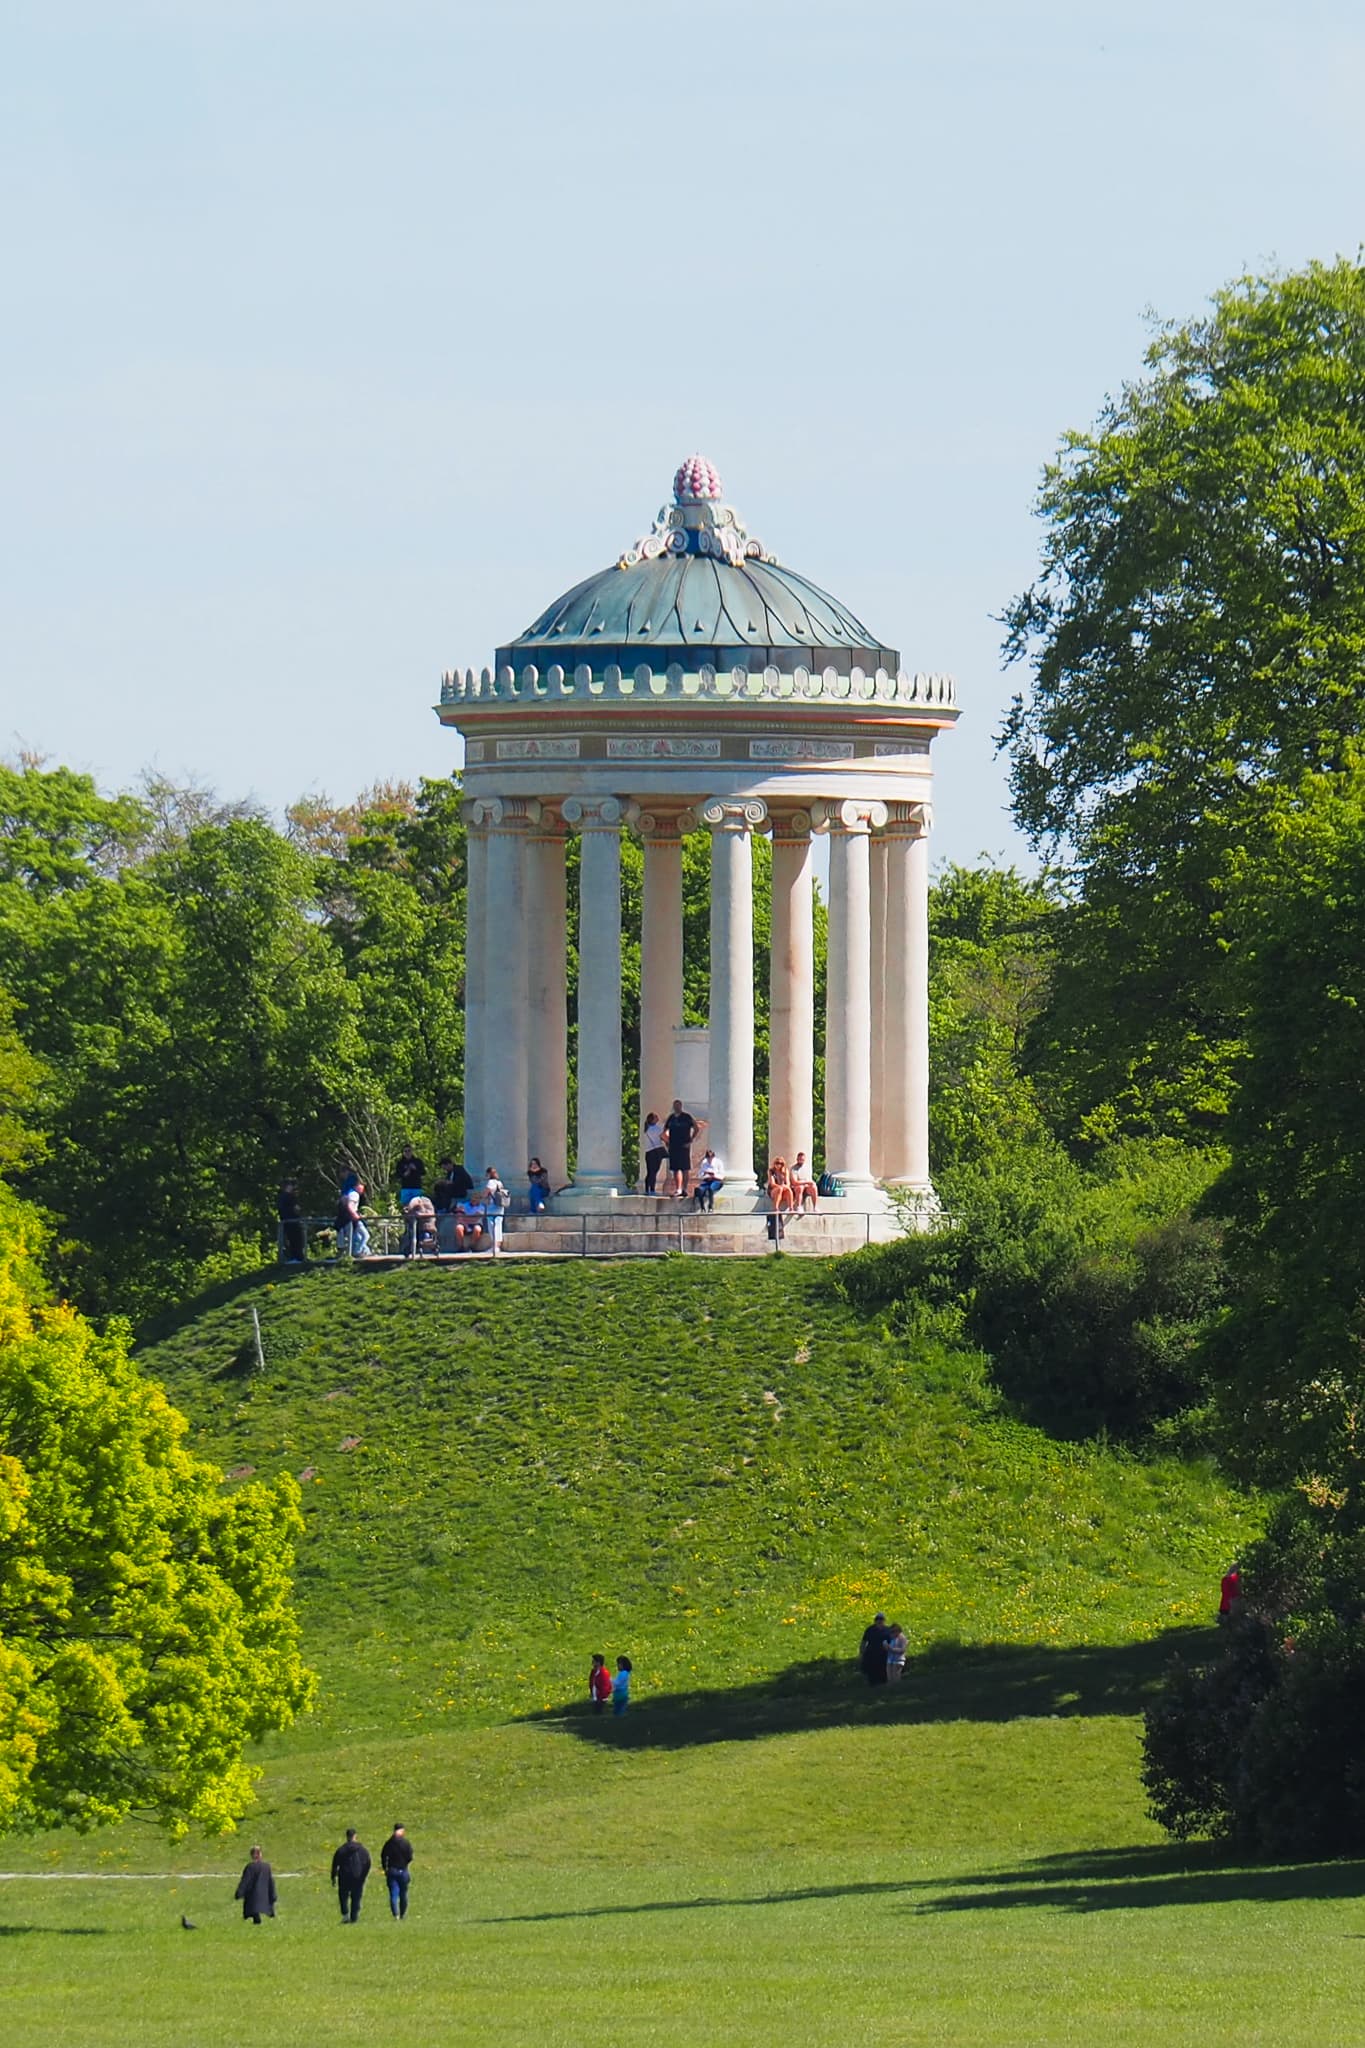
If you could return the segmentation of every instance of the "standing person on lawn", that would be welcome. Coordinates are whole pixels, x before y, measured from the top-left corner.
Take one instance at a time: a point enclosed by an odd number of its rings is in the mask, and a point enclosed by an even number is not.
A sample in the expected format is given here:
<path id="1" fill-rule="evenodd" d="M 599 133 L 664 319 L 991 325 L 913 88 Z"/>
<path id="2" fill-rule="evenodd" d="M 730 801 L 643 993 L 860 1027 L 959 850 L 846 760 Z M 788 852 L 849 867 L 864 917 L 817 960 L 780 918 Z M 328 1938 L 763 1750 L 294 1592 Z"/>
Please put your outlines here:
<path id="1" fill-rule="evenodd" d="M 612 1678 L 603 1653 L 593 1653 L 588 1682 L 588 1688 L 592 1711 L 596 1714 L 601 1714 L 612 1695 Z"/>
<path id="2" fill-rule="evenodd" d="M 413 1850 L 403 1825 L 395 1823 L 391 1835 L 381 1847 L 381 1868 L 387 1880 L 391 1913 L 395 1919 L 400 1920 L 406 1917 Z"/>
<path id="3" fill-rule="evenodd" d="M 631 1676 L 633 1667 L 630 1658 L 626 1656 L 619 1656 L 617 1662 L 617 1671 L 611 1683 L 613 1714 L 617 1716 L 623 1715 L 628 1708 Z"/>
<path id="4" fill-rule="evenodd" d="M 259 1925 L 264 1917 L 274 1917 L 277 1900 L 277 1890 L 270 1864 L 264 1860 L 260 1845 L 253 1845 L 233 1898 L 241 1901 L 244 1920 Z"/>
<path id="5" fill-rule="evenodd" d="M 865 1630 L 860 1643 L 858 1662 L 869 1685 L 884 1685 L 887 1681 L 887 1660 L 890 1631 L 887 1625 L 885 1614 L 879 1611 Z"/>
<path id="6" fill-rule="evenodd" d="M 338 1892 L 342 1923 L 358 1921 L 365 1882 L 372 1867 L 372 1860 L 366 1847 L 359 1841 L 355 1828 L 347 1828 L 344 1843 L 335 1850 L 331 1868 L 331 1882 Z"/>

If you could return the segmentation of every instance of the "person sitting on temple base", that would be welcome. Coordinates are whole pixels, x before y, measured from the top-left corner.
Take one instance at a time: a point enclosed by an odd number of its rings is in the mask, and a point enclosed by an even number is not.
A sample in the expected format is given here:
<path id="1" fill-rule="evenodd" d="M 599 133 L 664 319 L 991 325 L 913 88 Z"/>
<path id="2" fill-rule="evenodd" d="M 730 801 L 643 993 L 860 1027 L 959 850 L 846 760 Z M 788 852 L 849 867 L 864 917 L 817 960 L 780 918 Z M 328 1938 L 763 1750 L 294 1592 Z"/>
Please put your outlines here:
<path id="1" fill-rule="evenodd" d="M 785 1159 L 778 1157 L 771 1162 L 767 1180 L 767 1193 L 775 1212 L 780 1213 L 785 1209 L 796 1209 L 796 1197 Z"/>
<path id="2" fill-rule="evenodd" d="M 532 1156 L 528 1164 L 528 1196 L 531 1212 L 535 1214 L 542 1213 L 546 1208 L 551 1191 L 549 1173 L 538 1157 Z"/>
<path id="3" fill-rule="evenodd" d="M 695 1192 L 695 1206 L 699 1211 L 710 1212 L 714 1209 L 715 1194 L 724 1186 L 724 1169 L 721 1161 L 712 1148 L 707 1147 L 699 1168 Z"/>
<path id="4" fill-rule="evenodd" d="M 804 1151 L 798 1151 L 789 1169 L 789 1177 L 793 1195 L 793 1206 L 804 1209 L 808 1201 L 812 1210 L 818 1209 L 818 1190 Z"/>
<path id="5" fill-rule="evenodd" d="M 454 1247 L 457 1252 L 468 1250 L 474 1251 L 482 1248 L 485 1227 L 486 1211 L 484 1204 L 475 1199 L 472 1189 L 457 1202 L 455 1212 Z"/>

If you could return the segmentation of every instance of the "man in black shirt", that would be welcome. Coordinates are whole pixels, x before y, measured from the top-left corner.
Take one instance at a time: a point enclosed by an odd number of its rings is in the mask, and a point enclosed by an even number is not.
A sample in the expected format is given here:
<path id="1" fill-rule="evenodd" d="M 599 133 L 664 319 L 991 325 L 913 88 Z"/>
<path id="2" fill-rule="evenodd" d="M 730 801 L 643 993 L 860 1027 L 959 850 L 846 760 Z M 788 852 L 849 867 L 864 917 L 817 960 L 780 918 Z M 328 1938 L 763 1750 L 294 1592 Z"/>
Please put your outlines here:
<path id="1" fill-rule="evenodd" d="M 411 1864 L 414 1852 L 402 1824 L 394 1824 L 392 1833 L 381 1849 L 381 1867 L 387 1879 L 392 1916 L 398 1919 L 406 1917 Z"/>
<path id="2" fill-rule="evenodd" d="M 405 1145 L 395 1169 L 395 1177 L 398 1184 L 400 1208 L 405 1207 L 408 1199 L 414 1194 L 422 1191 L 424 1186 L 424 1164 L 416 1154 L 411 1143 Z"/>
<path id="3" fill-rule="evenodd" d="M 686 1194 L 686 1184 L 691 1172 L 691 1145 L 700 1132 L 701 1126 L 683 1106 L 681 1100 L 675 1099 L 671 1113 L 667 1119 L 664 1128 L 668 1152 L 668 1168 L 674 1182 L 673 1194 L 680 1198 Z"/>
<path id="4" fill-rule="evenodd" d="M 444 1157 L 440 1163 L 440 1176 L 433 1191 L 433 1205 L 438 1216 L 450 1213 L 461 1199 L 470 1192 L 473 1185 L 472 1178 L 464 1166 Z"/>
<path id="5" fill-rule="evenodd" d="M 280 1219 L 282 1257 L 286 1263 L 303 1263 L 306 1254 L 305 1233 L 296 1179 L 290 1177 L 283 1180 L 277 1199 L 277 1213 Z"/>
<path id="6" fill-rule="evenodd" d="M 358 1920 L 364 1886 L 372 1865 L 369 1852 L 359 1840 L 355 1829 L 347 1828 L 345 1841 L 334 1853 L 331 1868 L 331 1882 L 338 1891 L 342 1921 L 353 1923 Z"/>

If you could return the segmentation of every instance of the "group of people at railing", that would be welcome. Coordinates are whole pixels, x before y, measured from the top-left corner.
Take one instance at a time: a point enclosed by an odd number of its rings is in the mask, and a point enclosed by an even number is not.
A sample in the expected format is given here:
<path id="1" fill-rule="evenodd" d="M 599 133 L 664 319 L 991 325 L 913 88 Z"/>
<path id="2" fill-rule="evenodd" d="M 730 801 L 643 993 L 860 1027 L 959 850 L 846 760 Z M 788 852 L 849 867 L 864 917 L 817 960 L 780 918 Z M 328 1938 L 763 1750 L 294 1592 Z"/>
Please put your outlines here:
<path id="1" fill-rule="evenodd" d="M 424 1163 L 408 1143 L 394 1168 L 402 1232 L 401 1252 L 403 1257 L 501 1249 L 502 1225 L 512 1198 L 493 1164 L 486 1167 L 480 1184 L 462 1163 L 444 1156 L 429 1194 Z M 709 1145 L 694 1170 L 691 1148 L 707 1127 L 676 1099 L 667 1120 L 650 1111 L 643 1126 L 646 1195 L 685 1198 L 690 1194 L 697 1211 L 710 1212 L 725 1183 L 725 1164 Z M 779 1155 L 767 1168 L 766 1191 L 775 1216 L 818 1208 L 818 1186 L 803 1150 L 789 1163 Z M 370 1253 L 371 1234 L 364 1210 L 367 1185 L 359 1172 L 352 1170 L 342 1179 L 334 1221 L 336 1256 L 362 1258 Z M 307 1256 L 307 1228 L 296 1179 L 287 1176 L 277 1198 L 281 1256 L 285 1263 L 301 1264 Z M 535 1155 L 527 1165 L 527 1206 L 532 1215 L 544 1212 L 553 1192 L 549 1172 Z M 665 1167 L 672 1188 L 657 1185 Z"/>

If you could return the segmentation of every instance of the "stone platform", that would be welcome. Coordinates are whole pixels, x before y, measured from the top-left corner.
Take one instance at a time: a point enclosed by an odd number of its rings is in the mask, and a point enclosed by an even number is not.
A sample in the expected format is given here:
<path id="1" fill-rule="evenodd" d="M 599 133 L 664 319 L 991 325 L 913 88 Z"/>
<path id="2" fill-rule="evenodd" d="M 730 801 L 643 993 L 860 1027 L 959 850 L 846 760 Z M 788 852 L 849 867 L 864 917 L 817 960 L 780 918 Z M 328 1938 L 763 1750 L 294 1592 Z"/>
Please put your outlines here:
<path id="1" fill-rule="evenodd" d="M 776 1249 L 795 1255 L 829 1257 L 900 1236 L 900 1224 L 894 1213 L 866 1213 L 834 1198 L 815 1212 L 784 1218 L 784 1234 L 776 1245 L 768 1234 L 770 1212 L 764 1197 L 721 1196 L 713 1213 L 697 1213 L 691 1202 L 668 1198 L 622 1197 L 593 1211 L 507 1215 L 503 1228 L 504 1253 L 649 1257 L 678 1251 L 705 1256 L 762 1256 Z"/>

